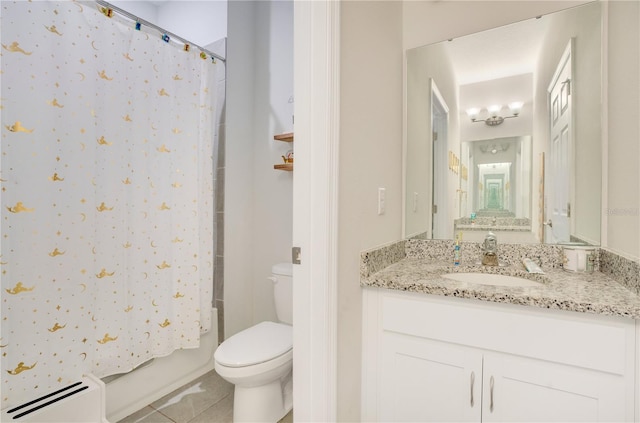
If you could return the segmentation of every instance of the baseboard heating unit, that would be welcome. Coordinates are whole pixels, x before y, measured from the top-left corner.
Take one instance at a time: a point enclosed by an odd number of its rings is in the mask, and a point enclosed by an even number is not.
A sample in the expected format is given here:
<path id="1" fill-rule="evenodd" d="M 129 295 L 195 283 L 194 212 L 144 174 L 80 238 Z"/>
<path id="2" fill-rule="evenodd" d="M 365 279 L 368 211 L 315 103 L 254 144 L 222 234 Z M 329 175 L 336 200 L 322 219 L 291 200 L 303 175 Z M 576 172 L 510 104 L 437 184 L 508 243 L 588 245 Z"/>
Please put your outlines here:
<path id="1" fill-rule="evenodd" d="M 105 416 L 105 385 L 101 380 L 92 375 L 86 375 L 76 382 L 58 390 L 15 407 L 11 407 L 2 411 L 2 422 L 31 423 L 108 423 Z"/>

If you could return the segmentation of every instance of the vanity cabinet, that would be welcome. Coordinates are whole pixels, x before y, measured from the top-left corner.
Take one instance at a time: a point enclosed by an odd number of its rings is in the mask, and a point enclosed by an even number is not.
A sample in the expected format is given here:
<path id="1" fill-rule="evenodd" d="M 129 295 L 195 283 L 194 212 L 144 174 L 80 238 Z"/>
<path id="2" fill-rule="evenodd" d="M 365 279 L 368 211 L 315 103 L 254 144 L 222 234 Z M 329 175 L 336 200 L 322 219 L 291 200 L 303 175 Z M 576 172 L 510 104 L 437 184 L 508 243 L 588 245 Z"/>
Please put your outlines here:
<path id="1" fill-rule="evenodd" d="M 459 422 L 526 421 L 573 421 L 586 422 L 609 421 L 634 421 L 635 381 L 635 320 L 502 304 L 484 303 L 476 300 L 454 299 L 423 294 L 404 293 L 374 288 L 364 288 L 363 378 L 362 421 L 455 421 Z"/>
<path id="2" fill-rule="evenodd" d="M 624 404 L 625 390 L 623 377 L 593 370 L 528 358 L 504 355 L 487 354 L 483 360 L 483 405 L 482 422 L 508 422 L 525 421 L 548 422 L 552 421 L 575 422 L 625 421 Z M 633 421 L 631 413 L 628 418 Z"/>
<path id="3" fill-rule="evenodd" d="M 472 422 L 481 420 L 482 355 L 474 351 L 450 344 L 417 338 L 411 336 L 388 333 L 382 343 L 379 414 L 378 421 L 395 422 L 409 421 L 416 422 L 442 422 L 447 421 Z"/>

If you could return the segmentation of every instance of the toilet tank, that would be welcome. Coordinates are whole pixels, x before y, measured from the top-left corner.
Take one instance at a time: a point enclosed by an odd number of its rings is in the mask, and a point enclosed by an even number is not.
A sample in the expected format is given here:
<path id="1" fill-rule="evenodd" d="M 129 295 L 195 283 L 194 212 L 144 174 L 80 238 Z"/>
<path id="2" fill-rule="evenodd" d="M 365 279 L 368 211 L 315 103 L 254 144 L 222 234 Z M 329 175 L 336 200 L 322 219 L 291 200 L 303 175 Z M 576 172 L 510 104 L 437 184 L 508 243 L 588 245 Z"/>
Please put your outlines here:
<path id="1" fill-rule="evenodd" d="M 284 323 L 293 324 L 293 316 L 292 275 L 292 263 L 279 263 L 272 266 L 272 272 L 274 284 L 274 299 L 277 316 L 279 321 Z"/>

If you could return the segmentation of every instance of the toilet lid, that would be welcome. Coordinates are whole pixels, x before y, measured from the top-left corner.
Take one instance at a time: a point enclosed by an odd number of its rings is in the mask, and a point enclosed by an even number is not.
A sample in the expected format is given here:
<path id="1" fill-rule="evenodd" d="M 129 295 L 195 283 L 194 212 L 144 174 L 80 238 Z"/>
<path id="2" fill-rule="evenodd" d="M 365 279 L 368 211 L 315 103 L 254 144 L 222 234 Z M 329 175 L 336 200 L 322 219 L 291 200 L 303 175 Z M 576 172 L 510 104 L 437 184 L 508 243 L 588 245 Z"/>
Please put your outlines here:
<path id="1" fill-rule="evenodd" d="M 243 367 L 261 363 L 271 360 L 287 352 L 292 349 L 292 327 L 286 324 L 270 322 L 262 322 L 254 326 L 239 332 L 223 342 L 216 350 L 214 357 L 219 364 L 229 367 Z"/>

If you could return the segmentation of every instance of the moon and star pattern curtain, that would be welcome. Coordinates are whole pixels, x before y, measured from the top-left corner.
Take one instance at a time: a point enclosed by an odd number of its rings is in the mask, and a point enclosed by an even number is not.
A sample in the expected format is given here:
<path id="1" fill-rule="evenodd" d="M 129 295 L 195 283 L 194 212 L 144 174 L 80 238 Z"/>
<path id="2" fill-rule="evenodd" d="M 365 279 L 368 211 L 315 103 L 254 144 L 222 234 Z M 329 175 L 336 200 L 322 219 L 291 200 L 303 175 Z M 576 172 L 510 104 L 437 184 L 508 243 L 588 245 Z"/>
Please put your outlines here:
<path id="1" fill-rule="evenodd" d="M 93 2 L 59 1 L 4 1 L 0 2 L 1 50 L 1 169 L 1 320 L 2 408 L 15 405 L 74 382 L 87 372 L 102 377 L 130 370 L 153 357 L 165 356 L 178 349 L 199 347 L 200 334 L 210 329 L 214 251 L 213 141 L 216 63 L 204 53 L 114 14 Z"/>

